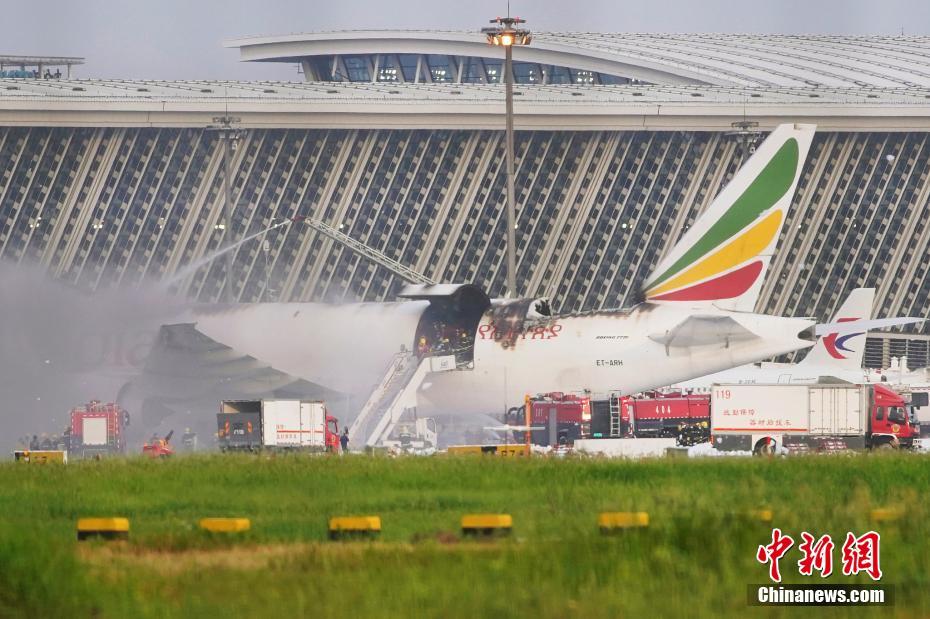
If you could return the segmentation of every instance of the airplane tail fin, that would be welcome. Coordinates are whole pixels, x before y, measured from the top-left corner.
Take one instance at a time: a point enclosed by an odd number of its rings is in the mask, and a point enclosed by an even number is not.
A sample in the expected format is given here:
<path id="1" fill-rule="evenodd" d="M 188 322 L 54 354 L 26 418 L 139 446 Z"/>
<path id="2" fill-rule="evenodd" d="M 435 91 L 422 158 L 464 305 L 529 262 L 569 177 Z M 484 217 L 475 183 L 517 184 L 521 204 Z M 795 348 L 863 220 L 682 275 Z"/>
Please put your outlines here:
<path id="1" fill-rule="evenodd" d="M 866 341 L 865 335 L 867 330 L 863 328 L 862 332 L 846 333 L 829 333 L 819 338 L 802 361 L 798 363 L 799 367 L 807 366 L 828 367 L 846 371 L 861 370 Z M 852 291 L 838 310 L 832 322 L 868 321 L 871 317 L 875 294 L 875 288 L 857 288 Z"/>
<path id="2" fill-rule="evenodd" d="M 658 265 L 648 280 L 644 296 L 648 302 L 712 302 L 720 308 L 738 311 L 752 311 L 759 295 L 766 270 L 771 259 L 815 131 L 815 125 L 785 124 L 777 127 L 767 138 L 671 251 Z"/>

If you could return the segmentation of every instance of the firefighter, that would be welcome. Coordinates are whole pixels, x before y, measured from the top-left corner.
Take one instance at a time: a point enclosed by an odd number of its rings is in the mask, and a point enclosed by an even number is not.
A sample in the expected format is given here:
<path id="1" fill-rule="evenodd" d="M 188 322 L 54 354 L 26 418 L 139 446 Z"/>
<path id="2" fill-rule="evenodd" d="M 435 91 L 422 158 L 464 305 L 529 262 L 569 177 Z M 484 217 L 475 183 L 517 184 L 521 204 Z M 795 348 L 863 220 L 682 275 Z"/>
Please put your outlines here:
<path id="1" fill-rule="evenodd" d="M 182 444 L 187 451 L 195 451 L 197 443 L 197 435 L 189 428 L 185 428 L 185 432 L 182 437 Z"/>
<path id="2" fill-rule="evenodd" d="M 429 353 L 429 346 L 428 341 L 425 335 L 421 335 L 418 341 L 417 348 L 418 355 L 422 357 Z"/>
<path id="3" fill-rule="evenodd" d="M 344 428 L 344 430 L 340 438 L 340 442 L 343 454 L 348 453 L 348 447 L 349 441 L 348 428 Z"/>

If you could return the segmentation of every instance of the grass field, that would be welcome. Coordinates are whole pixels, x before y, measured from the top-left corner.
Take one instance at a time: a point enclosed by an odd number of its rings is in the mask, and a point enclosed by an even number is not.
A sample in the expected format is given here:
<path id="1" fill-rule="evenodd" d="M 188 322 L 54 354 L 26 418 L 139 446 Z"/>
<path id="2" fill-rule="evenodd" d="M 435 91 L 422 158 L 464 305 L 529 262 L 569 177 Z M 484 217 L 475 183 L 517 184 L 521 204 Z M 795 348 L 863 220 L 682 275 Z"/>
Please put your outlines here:
<path id="1" fill-rule="evenodd" d="M 847 615 L 851 609 L 747 608 L 747 584 L 767 582 L 767 568 L 754 560 L 756 546 L 770 541 L 771 526 L 746 517 L 751 509 L 772 508 L 776 525 L 799 541 L 801 530 L 834 535 L 836 566 L 845 533 L 876 529 L 882 534 L 881 559 L 885 583 L 895 585 L 895 608 L 855 609 L 855 615 L 922 617 L 930 615 L 930 562 L 928 558 L 930 459 L 916 455 L 795 458 L 770 460 L 730 459 L 625 461 L 467 458 L 267 457 L 214 455 L 155 462 L 136 458 L 60 466 L 0 465 L 0 617 L 201 617 L 388 616 L 485 617 L 490 616 L 591 617 Z M 513 539 L 488 542 L 458 540 L 459 517 L 472 512 L 507 512 L 515 518 Z M 326 521 L 331 515 L 381 515 L 384 529 L 379 542 L 327 542 Z M 125 516 L 132 520 L 129 542 L 75 542 L 75 520 L 87 516 Z M 599 511 L 649 511 L 651 527 L 619 536 L 601 537 L 595 524 Z M 212 538 L 196 529 L 199 517 L 240 516 L 252 518 L 252 531 L 235 538 Z M 781 563 L 786 582 L 814 584 L 820 579 L 798 575 L 796 546 Z M 906 519 L 878 525 L 869 521 L 869 509 L 887 505 L 904 511 Z M 867 576 L 830 578 L 837 583 L 870 582 Z"/>

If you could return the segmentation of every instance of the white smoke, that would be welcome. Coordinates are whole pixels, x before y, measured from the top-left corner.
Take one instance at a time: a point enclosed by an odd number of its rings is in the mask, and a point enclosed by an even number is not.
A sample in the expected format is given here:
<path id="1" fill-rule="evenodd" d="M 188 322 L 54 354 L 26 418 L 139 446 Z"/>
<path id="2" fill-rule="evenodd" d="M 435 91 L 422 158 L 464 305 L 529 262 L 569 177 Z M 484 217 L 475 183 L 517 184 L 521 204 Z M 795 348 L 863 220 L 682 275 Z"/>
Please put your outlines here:
<path id="1" fill-rule="evenodd" d="M 428 303 L 421 301 L 406 301 L 394 303 L 355 303 L 336 305 L 317 303 L 271 303 L 244 305 L 197 313 L 196 318 L 197 330 L 217 341 L 269 363 L 281 371 L 357 397 L 366 397 L 383 376 L 392 358 L 401 348 L 412 349 L 418 321 Z"/>
<path id="2" fill-rule="evenodd" d="M 0 297 L 0 386 L 4 404 L 0 408 L 0 450 L 12 449 L 19 438 L 36 434 L 60 434 L 67 425 L 69 409 L 93 399 L 115 402 L 120 387 L 140 371 L 160 324 L 182 314 L 183 306 L 178 300 L 152 289 L 110 290 L 88 294 L 51 279 L 39 268 L 0 263 L 0 284 L 4 293 Z"/>

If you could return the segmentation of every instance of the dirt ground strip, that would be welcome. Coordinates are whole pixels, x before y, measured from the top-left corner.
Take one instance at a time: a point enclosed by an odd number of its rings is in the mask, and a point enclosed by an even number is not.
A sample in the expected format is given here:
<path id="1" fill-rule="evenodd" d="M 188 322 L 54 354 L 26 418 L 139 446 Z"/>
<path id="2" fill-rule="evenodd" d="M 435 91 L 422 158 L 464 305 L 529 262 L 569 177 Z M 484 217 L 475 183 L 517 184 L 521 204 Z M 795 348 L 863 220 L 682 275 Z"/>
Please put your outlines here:
<path id="1" fill-rule="evenodd" d="M 245 570 L 267 569 L 275 563 L 297 559 L 310 555 L 331 559 L 360 560 L 368 553 L 415 554 L 422 544 L 404 542 L 355 541 L 351 542 L 304 542 L 269 544 L 245 544 L 216 548 L 196 548 L 178 549 L 148 548 L 124 542 L 79 546 L 78 557 L 87 565 L 98 568 L 107 568 L 117 564 L 127 567 L 149 569 L 164 574 L 173 574 L 203 568 L 219 568 Z M 451 552 L 492 552 L 501 547 L 492 541 L 457 543 L 442 537 L 426 542 L 433 548 Z"/>

